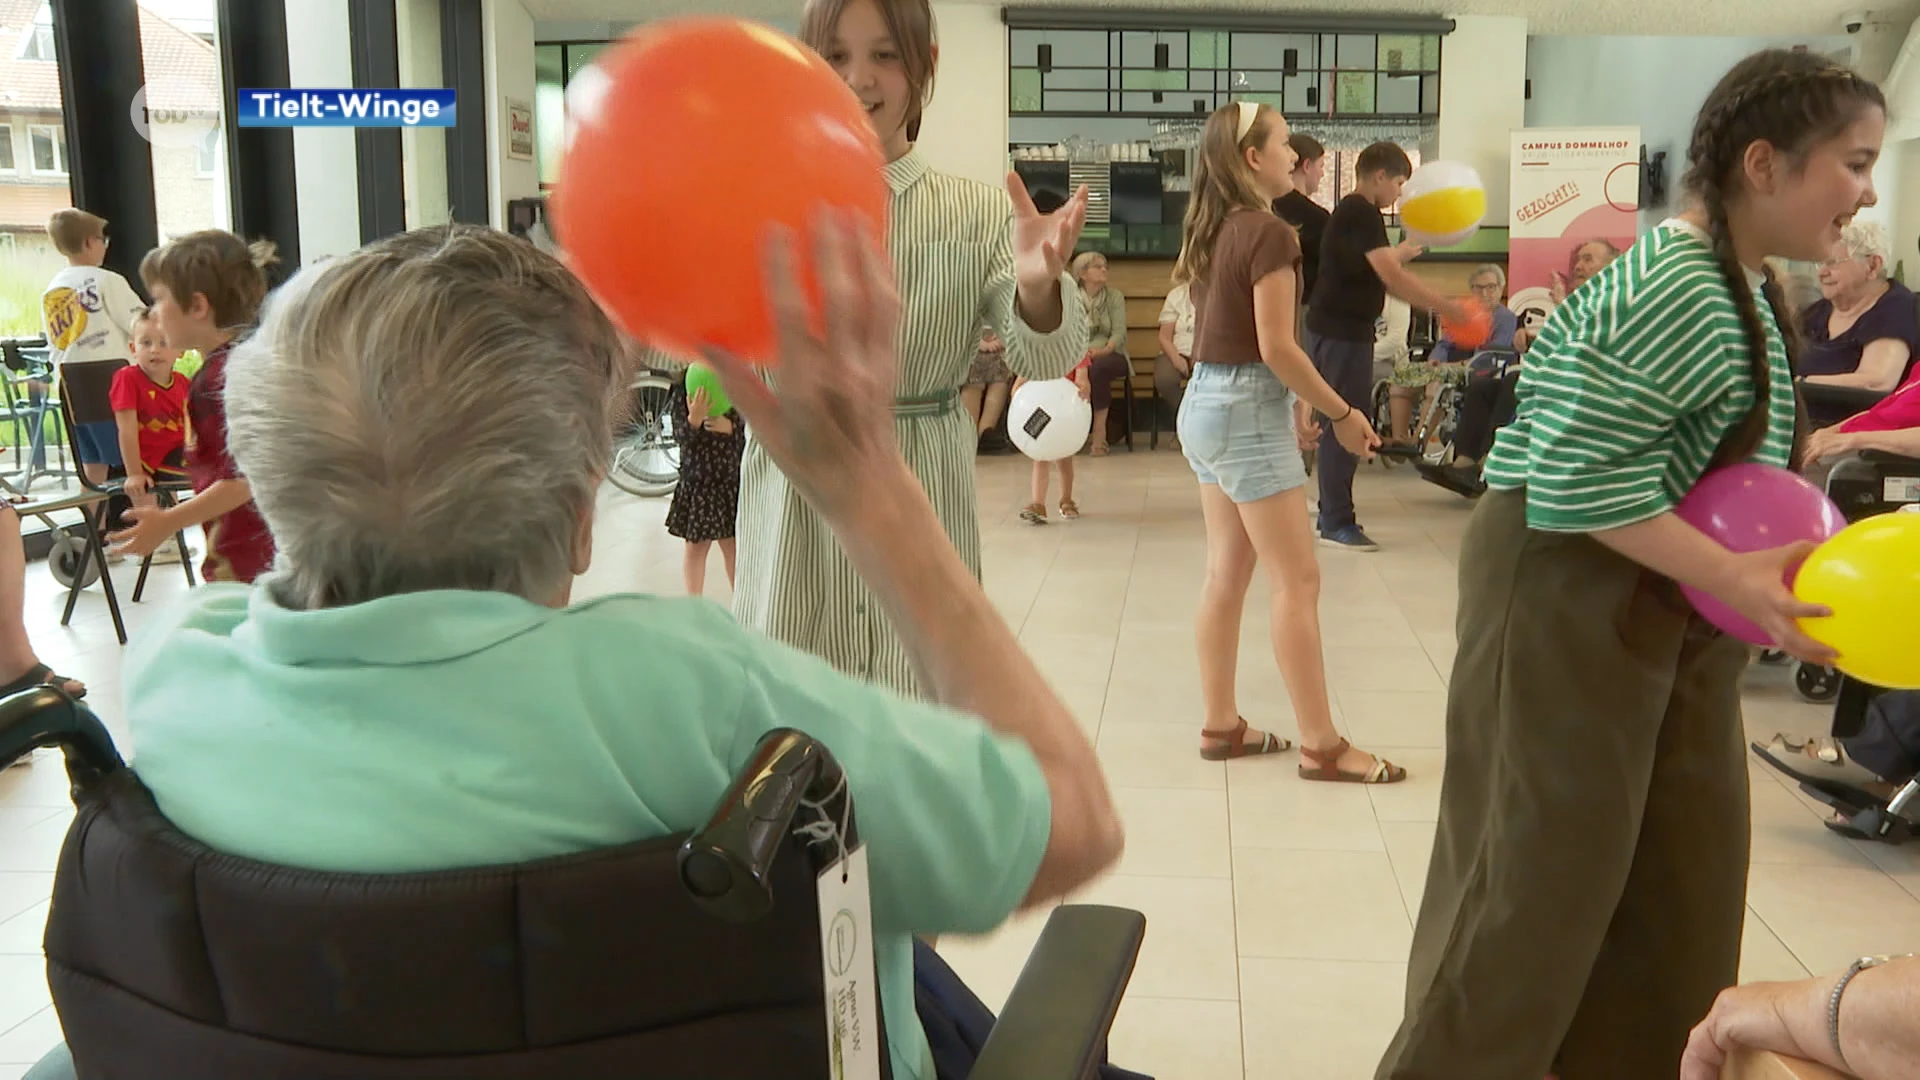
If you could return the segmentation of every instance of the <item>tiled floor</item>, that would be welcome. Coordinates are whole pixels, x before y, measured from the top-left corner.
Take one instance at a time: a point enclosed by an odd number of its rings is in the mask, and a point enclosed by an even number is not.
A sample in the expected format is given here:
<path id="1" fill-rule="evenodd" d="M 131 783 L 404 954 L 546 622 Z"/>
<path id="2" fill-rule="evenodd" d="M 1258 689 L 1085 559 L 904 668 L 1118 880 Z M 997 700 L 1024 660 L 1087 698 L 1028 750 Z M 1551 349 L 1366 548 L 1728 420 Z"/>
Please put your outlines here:
<path id="1" fill-rule="evenodd" d="M 1141 452 L 1079 462 L 1082 521 L 1033 528 L 1017 519 L 1028 475 L 1023 458 L 983 459 L 979 473 L 989 592 L 1095 739 L 1130 831 L 1125 861 L 1082 898 L 1138 908 L 1149 916 L 1149 938 L 1111 1044 L 1115 1060 L 1169 1078 L 1367 1078 L 1398 1017 L 1404 962 L 1432 836 L 1440 781 L 1445 683 L 1453 652 L 1454 563 L 1468 506 L 1402 470 L 1363 470 L 1359 492 L 1363 519 L 1384 550 L 1375 555 L 1322 552 L 1327 658 L 1337 718 L 1362 746 L 1382 751 L 1413 771 L 1405 786 L 1371 789 L 1309 784 L 1294 779 L 1294 755 L 1222 765 L 1196 757 L 1198 694 L 1190 622 L 1205 557 L 1196 486 L 1178 455 Z M 1913 948 L 1920 939 L 1920 852 L 1846 842 L 1825 832 L 1811 803 L 1758 767 L 1752 770 L 1754 847 L 1745 976 L 1778 979 L 1841 967 L 1858 955 Z M 17 1075 L 58 1037 L 38 954 L 51 870 L 69 812 L 62 769 L 52 758 L 0 775 L 0 1080 Z M 120 713 L 120 657 L 97 587 L 84 598 L 70 629 L 57 626 L 62 595 L 39 563 L 28 568 L 28 627 L 45 660 L 91 684 L 93 706 L 112 722 Z M 607 493 L 597 534 L 602 549 L 579 595 L 623 589 L 680 590 L 680 547 L 661 530 L 666 504 Z M 1045 913 L 1018 919 L 987 939 L 946 939 L 941 947 L 991 1005 L 1005 997 Z M 1243 710 L 1257 722 L 1288 727 L 1289 708 L 1268 648 L 1264 596 L 1248 602 L 1240 669 Z M 1826 714 L 1793 698 L 1784 669 L 1754 668 L 1746 695 L 1750 732 L 1821 730 Z M 126 607 L 136 633 L 150 611 L 184 592 L 177 569 L 164 570 L 148 603 Z M 725 599 L 724 578 L 716 557 L 710 591 Z M 134 568 L 117 571 L 125 599 Z"/>

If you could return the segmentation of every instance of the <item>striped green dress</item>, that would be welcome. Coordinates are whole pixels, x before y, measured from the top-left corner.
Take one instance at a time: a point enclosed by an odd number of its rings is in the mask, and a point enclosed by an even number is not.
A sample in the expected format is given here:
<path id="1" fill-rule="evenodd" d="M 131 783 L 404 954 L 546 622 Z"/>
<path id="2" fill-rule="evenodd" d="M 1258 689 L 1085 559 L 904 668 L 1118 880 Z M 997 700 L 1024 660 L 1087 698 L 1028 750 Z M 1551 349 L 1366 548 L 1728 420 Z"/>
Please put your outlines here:
<path id="1" fill-rule="evenodd" d="M 1517 420 L 1500 432 L 1484 468 L 1487 485 L 1497 490 L 1527 489 L 1527 526 L 1547 532 L 1591 532 L 1627 526 L 1671 510 L 1704 473 L 1727 432 L 1737 428 L 1754 402 L 1747 337 L 1718 262 L 1701 230 L 1681 219 L 1670 219 L 1576 291 L 1552 313 L 1526 359 L 1517 390 Z M 1782 336 L 1750 272 L 1766 335 L 1771 374 L 1767 434 L 1752 461 L 1783 467 L 1789 463 L 1795 423 L 1794 391 Z"/>
<path id="2" fill-rule="evenodd" d="M 975 484 L 976 427 L 957 399 L 975 353 L 979 324 L 989 322 L 1005 342 L 1006 362 L 1017 375 L 1040 379 L 1062 378 L 1087 348 L 1080 290 L 1062 274 L 1063 323 L 1049 335 L 1035 332 L 1016 315 L 1016 281 L 1011 242 L 1011 209 L 1005 194 L 985 185 L 937 173 L 912 151 L 885 169 L 891 192 L 888 246 L 903 298 L 895 427 L 903 455 L 923 486 L 956 549 L 977 578 L 981 563 Z M 910 658 L 875 599 L 853 570 L 828 526 L 792 488 L 751 433 L 742 468 L 737 530 L 739 548 L 734 613 L 742 624 L 828 660 L 841 671 L 911 694 L 919 692 Z"/>

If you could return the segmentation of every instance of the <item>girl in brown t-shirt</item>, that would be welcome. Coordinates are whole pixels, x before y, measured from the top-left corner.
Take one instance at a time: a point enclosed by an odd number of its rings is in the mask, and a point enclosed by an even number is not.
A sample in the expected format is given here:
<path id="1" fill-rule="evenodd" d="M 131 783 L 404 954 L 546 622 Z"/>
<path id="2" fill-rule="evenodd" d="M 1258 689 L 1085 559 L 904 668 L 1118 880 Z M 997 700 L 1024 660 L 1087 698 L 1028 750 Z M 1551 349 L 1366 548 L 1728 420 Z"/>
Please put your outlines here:
<path id="1" fill-rule="evenodd" d="M 1178 415 L 1178 438 L 1200 482 L 1208 536 L 1208 566 L 1195 632 L 1205 708 L 1201 755 L 1213 761 L 1289 750 L 1290 741 L 1249 727 L 1237 711 L 1234 693 L 1241 615 L 1256 563 L 1265 563 L 1271 584 L 1275 657 L 1286 681 L 1302 742 L 1301 778 L 1342 782 L 1389 783 L 1404 779 L 1406 771 L 1351 746 L 1333 727 L 1318 620 L 1319 574 L 1305 499 L 1301 448 L 1319 433 L 1305 409 L 1312 405 L 1330 417 L 1341 445 L 1364 456 L 1380 443 L 1368 421 L 1322 379 L 1298 343 L 1301 250 L 1295 231 L 1271 212 L 1271 203 L 1291 190 L 1292 152 L 1286 120 L 1270 106 L 1236 102 L 1212 113 L 1203 131 L 1174 283 L 1189 283 L 1196 310 L 1194 372 Z"/>

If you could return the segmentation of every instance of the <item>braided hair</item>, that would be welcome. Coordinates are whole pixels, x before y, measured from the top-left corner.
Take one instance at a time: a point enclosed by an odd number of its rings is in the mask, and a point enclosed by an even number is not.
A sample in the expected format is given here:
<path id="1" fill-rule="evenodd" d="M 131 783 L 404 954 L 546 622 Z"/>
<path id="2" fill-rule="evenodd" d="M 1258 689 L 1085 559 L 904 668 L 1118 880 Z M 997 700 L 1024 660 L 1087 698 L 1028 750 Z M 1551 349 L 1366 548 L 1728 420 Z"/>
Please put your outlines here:
<path id="1" fill-rule="evenodd" d="M 1748 414 L 1720 448 L 1716 466 L 1749 458 L 1765 440 L 1771 380 L 1764 327 L 1747 274 L 1736 256 L 1728 218 L 1728 202 L 1737 195 L 1746 151 L 1754 142 L 1765 140 L 1791 159 L 1801 159 L 1821 141 L 1838 135 L 1867 107 L 1886 108 L 1880 88 L 1851 69 L 1809 54 L 1776 49 L 1759 52 L 1737 63 L 1718 83 L 1701 108 L 1690 141 L 1684 187 L 1697 199 L 1708 220 L 1708 232 L 1747 336 L 1755 400 Z M 1769 267 L 1761 290 L 1783 335 L 1790 367 L 1797 369 L 1799 349 L 1795 324 L 1781 286 Z M 1804 409 L 1797 406 L 1798 429 L 1805 430 Z"/>

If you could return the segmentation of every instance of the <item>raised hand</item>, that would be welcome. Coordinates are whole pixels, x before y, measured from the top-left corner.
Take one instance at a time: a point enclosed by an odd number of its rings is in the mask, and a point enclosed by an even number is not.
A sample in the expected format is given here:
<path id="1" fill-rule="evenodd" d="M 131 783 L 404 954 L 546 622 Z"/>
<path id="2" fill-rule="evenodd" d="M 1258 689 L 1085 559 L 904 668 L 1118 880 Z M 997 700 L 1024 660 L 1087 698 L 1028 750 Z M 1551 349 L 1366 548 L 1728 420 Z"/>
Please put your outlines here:
<path id="1" fill-rule="evenodd" d="M 778 390 L 771 388 L 752 367 L 731 353 L 709 348 L 705 357 L 720 375 L 725 390 L 785 477 L 834 525 L 873 496 L 874 486 L 894 479 L 917 485 L 900 455 L 892 410 L 897 373 L 895 338 L 900 306 L 893 275 L 878 237 L 849 213 L 829 210 L 814 226 L 814 252 L 824 316 L 825 336 L 815 336 L 806 297 L 799 282 L 794 236 L 784 229 L 776 230 L 767 247 L 766 278 L 778 339 Z"/>
<path id="2" fill-rule="evenodd" d="M 1051 296 L 1053 287 L 1071 259 L 1086 219 L 1088 192 L 1083 184 L 1062 207 L 1050 214 L 1040 214 L 1024 182 L 1017 173 L 1009 172 L 1005 185 L 1014 206 L 1012 244 L 1018 286 L 1023 297 Z"/>

